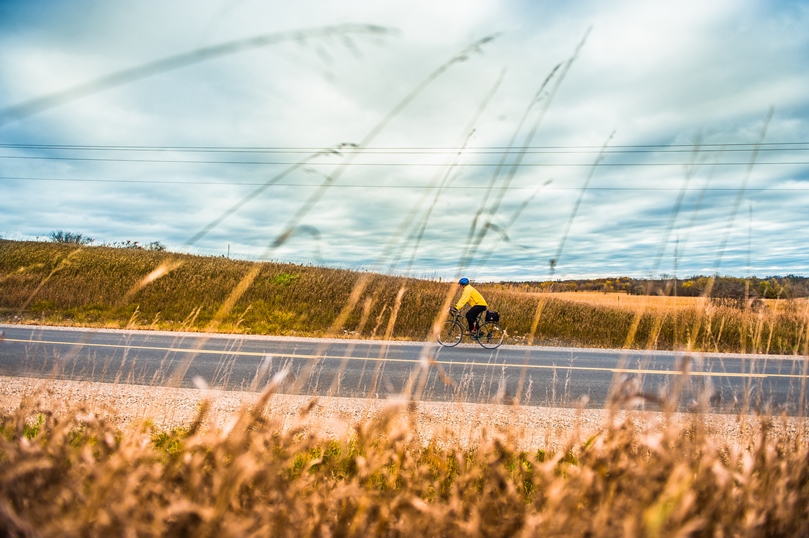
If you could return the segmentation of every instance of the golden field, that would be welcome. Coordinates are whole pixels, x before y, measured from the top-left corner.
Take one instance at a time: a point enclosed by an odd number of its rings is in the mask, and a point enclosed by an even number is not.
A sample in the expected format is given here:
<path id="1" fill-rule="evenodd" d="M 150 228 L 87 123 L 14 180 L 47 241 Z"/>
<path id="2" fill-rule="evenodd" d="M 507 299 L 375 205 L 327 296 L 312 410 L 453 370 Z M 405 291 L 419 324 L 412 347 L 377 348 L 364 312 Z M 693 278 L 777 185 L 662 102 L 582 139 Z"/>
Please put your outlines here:
<path id="1" fill-rule="evenodd" d="M 553 298 L 563 300 L 624 309 L 635 311 L 640 310 L 651 310 L 656 311 L 705 309 L 709 301 L 702 297 L 680 296 L 644 295 L 632 295 L 621 292 L 609 292 L 583 291 L 567 292 L 563 291 L 551 293 L 535 293 L 535 297 Z M 771 312 L 787 304 L 788 300 L 768 299 L 762 299 L 762 301 Z M 791 300 L 792 305 L 805 305 L 807 301 L 806 297 Z"/>

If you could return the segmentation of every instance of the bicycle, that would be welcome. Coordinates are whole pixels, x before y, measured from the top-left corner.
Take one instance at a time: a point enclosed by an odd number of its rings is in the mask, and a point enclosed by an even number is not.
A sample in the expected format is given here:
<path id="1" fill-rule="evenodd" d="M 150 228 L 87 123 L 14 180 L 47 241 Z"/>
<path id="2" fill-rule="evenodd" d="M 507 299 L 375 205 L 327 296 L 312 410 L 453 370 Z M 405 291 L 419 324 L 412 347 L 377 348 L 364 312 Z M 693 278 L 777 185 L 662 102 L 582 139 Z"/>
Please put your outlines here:
<path id="1" fill-rule="evenodd" d="M 505 336 L 505 330 L 500 327 L 496 322 L 486 322 L 482 312 L 477 318 L 476 323 L 477 330 L 473 331 L 469 336 L 484 348 L 491 349 L 497 348 L 503 343 Z M 445 321 L 438 336 L 438 343 L 445 347 L 453 347 L 459 344 L 466 332 L 466 319 L 462 317 L 460 311 L 456 310 L 450 310 L 454 317 Z"/>

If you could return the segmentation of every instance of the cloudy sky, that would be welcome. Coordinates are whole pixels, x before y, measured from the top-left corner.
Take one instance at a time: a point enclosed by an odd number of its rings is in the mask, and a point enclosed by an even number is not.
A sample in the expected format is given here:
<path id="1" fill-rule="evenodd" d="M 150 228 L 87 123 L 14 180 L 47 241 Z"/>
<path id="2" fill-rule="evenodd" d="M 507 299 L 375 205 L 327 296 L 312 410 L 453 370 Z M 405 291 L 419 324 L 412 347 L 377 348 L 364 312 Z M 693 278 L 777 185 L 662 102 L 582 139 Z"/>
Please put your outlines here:
<path id="1" fill-rule="evenodd" d="M 0 237 L 12 239 L 44 239 L 56 229 L 94 237 L 95 244 L 158 241 L 174 251 L 284 261 L 430 277 L 517 280 L 673 274 L 808 275 L 809 258 L 809 2 L 681 1 L 676 2 L 388 1 L 281 2 L 252 0 L 162 1 L 0 0 Z"/>

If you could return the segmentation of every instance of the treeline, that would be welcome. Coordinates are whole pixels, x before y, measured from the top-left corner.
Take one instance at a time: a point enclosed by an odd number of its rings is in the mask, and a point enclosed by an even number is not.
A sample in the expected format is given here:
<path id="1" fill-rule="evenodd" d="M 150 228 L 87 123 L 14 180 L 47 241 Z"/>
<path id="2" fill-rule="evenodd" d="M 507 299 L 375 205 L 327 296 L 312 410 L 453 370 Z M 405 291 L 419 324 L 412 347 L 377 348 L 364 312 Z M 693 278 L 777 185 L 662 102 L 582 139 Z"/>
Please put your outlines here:
<path id="1" fill-rule="evenodd" d="M 701 296 L 707 294 L 713 298 L 740 300 L 749 299 L 783 299 L 809 297 L 809 278 L 793 275 L 760 278 L 756 277 L 744 278 L 728 276 L 694 276 L 687 278 L 636 279 L 628 277 L 532 282 L 502 282 L 501 286 L 525 291 L 556 292 L 592 291 L 608 293 L 621 292 L 634 295 Z"/>

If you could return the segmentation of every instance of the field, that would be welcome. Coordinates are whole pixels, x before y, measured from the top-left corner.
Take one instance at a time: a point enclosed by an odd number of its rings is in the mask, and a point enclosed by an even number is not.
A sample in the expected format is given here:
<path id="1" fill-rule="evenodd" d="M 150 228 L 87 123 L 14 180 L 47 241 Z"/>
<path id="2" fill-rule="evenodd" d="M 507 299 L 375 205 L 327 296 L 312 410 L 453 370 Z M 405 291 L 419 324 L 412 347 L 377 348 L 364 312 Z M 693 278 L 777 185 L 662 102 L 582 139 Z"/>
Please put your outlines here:
<path id="1" fill-rule="evenodd" d="M 631 295 L 624 293 L 582 292 L 537 293 L 537 297 L 554 298 L 569 301 L 616 308 L 628 309 L 633 311 L 643 309 L 655 311 L 682 310 L 691 310 L 704 306 L 704 299 L 692 297 L 683 297 L 648 295 Z"/>
<path id="2" fill-rule="evenodd" d="M 676 310 L 688 310 L 705 309 L 709 301 L 702 297 L 678 296 L 644 295 L 631 295 L 626 293 L 608 292 L 577 291 L 572 292 L 539 293 L 533 294 L 540 298 L 561 300 L 635 311 L 647 311 L 662 312 Z M 761 299 L 762 303 L 769 312 L 773 312 L 786 305 L 788 301 L 773 299 Z M 799 298 L 791 301 L 791 306 L 805 307 L 807 298 Z"/>

